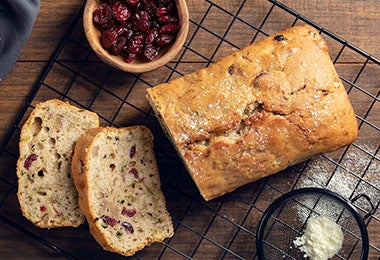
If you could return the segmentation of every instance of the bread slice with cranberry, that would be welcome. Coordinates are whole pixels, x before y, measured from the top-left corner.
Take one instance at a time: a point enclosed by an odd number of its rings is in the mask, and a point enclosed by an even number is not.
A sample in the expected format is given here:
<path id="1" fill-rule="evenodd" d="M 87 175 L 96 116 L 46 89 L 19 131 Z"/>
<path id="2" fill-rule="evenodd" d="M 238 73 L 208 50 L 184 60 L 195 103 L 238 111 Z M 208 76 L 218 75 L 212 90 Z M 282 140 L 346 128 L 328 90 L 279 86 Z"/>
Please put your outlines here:
<path id="1" fill-rule="evenodd" d="M 79 203 L 82 211 L 86 217 L 92 235 L 104 249 L 124 255 L 129 256 L 155 242 L 160 242 L 173 235 L 173 227 L 170 215 L 166 209 L 165 199 L 161 189 L 160 179 L 153 148 L 153 137 L 149 129 L 143 126 L 134 126 L 123 128 L 116 128 L 110 127 L 91 129 L 77 141 L 72 163 L 72 170 L 75 184 L 79 193 Z"/>
<path id="2" fill-rule="evenodd" d="M 19 146 L 20 154 L 17 164 L 18 188 L 18 198 L 23 215 L 38 227 L 47 228 L 69 226 L 77 226 L 84 222 L 84 217 L 80 210 L 78 203 L 78 195 L 70 171 L 71 161 L 75 145 L 79 137 L 89 129 L 99 126 L 99 118 L 95 113 L 75 107 L 64 101 L 55 99 L 37 104 L 27 120 L 22 127 Z"/>

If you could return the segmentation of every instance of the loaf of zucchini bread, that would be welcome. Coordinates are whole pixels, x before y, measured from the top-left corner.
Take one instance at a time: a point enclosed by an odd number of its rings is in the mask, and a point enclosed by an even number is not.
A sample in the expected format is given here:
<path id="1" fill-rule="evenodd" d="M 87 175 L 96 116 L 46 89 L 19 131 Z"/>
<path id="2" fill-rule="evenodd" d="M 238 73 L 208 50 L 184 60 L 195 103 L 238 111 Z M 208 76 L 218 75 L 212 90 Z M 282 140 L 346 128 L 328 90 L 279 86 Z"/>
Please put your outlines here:
<path id="1" fill-rule="evenodd" d="M 141 126 L 131 126 L 133 127 L 118 128 L 108 127 L 91 129 L 77 141 L 72 163 L 72 171 L 77 189 L 79 193 L 79 203 L 89 225 L 91 234 L 105 250 L 115 252 L 127 256 L 133 255 L 137 251 L 154 242 L 160 242 L 173 235 L 173 227 L 170 215 L 167 210 L 164 196 L 161 190 L 160 179 L 153 148 L 153 136 L 148 128 Z"/>
<path id="2" fill-rule="evenodd" d="M 20 154 L 17 164 L 18 188 L 18 199 L 23 215 L 36 225 L 43 228 L 47 228 L 69 226 L 77 226 L 84 222 L 84 217 L 81 212 L 78 203 L 78 195 L 74 185 L 70 170 L 72 157 L 75 145 L 79 137 L 89 129 L 99 126 L 99 118 L 95 113 L 75 107 L 64 101 L 55 99 L 44 102 L 38 103 L 22 127 L 19 146 Z"/>
<path id="3" fill-rule="evenodd" d="M 147 97 L 157 116 L 173 143 L 204 198 L 209 200 L 222 195 L 248 183 L 275 173 L 317 154 L 336 150 L 353 142 L 357 136 L 358 128 L 354 112 L 345 89 L 328 54 L 328 46 L 319 33 L 310 26 L 306 25 L 289 28 L 235 52 L 203 69 L 148 89 Z"/>

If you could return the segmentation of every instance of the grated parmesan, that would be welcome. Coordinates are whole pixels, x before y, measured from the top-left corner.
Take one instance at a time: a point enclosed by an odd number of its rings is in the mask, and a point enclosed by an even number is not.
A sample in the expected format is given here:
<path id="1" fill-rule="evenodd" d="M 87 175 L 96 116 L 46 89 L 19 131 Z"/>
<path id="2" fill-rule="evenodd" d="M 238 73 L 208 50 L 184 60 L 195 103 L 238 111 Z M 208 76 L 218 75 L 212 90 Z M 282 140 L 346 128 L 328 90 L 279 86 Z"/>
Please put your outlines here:
<path id="1" fill-rule="evenodd" d="M 317 216 L 319 217 L 311 218 L 308 222 L 306 228 L 302 236 L 296 238 L 293 242 L 295 246 L 299 248 L 301 252 L 305 253 L 304 257 L 310 257 L 311 260 L 326 260 L 332 257 L 337 254 L 342 247 L 344 236 L 340 226 L 328 217 L 324 216 Z"/>

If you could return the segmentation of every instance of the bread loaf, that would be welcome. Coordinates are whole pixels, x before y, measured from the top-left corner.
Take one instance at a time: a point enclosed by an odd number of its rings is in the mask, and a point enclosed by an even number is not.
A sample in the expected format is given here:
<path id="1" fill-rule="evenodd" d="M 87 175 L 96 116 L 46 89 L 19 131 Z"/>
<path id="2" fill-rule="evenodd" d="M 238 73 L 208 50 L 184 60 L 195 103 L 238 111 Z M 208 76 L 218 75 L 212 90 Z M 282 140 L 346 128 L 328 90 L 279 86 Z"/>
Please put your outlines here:
<path id="1" fill-rule="evenodd" d="M 37 104 L 35 108 L 21 129 L 21 133 L 19 146 L 20 154 L 17 164 L 18 188 L 18 198 L 23 215 L 36 225 L 43 228 L 47 228 L 67 226 L 77 226 L 84 222 L 84 217 L 79 208 L 78 201 L 78 197 L 70 171 L 70 167 L 72 156 L 77 139 L 90 128 L 99 127 L 99 121 L 98 117 L 95 113 L 75 107 L 63 101 L 54 99 Z"/>
<path id="2" fill-rule="evenodd" d="M 79 193 L 79 203 L 89 225 L 91 234 L 105 250 L 115 252 L 127 256 L 133 255 L 137 251 L 154 242 L 159 242 L 173 235 L 173 226 L 165 205 L 165 199 L 160 186 L 160 180 L 153 149 L 153 137 L 148 128 L 141 126 L 130 127 L 117 129 L 111 127 L 92 129 L 80 138 L 76 146 L 72 164 L 72 170 L 76 187 Z"/>
<path id="3" fill-rule="evenodd" d="M 222 59 L 206 68 L 148 89 L 147 97 L 157 116 L 173 142 L 202 195 L 207 200 L 220 196 L 235 189 L 240 186 L 280 171 L 291 165 L 299 163 L 316 154 L 334 151 L 353 142 L 358 134 L 357 122 L 346 92 L 329 56 L 327 44 L 314 28 L 306 25 L 292 27 L 244 48 Z"/>

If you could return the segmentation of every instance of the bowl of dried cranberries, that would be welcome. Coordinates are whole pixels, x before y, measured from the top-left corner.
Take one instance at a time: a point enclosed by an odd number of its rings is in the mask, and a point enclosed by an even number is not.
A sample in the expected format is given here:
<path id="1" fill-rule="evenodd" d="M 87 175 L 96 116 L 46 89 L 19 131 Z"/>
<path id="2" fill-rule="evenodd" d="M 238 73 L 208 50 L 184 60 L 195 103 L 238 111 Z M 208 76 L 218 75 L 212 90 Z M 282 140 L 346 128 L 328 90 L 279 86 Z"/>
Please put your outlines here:
<path id="1" fill-rule="evenodd" d="M 189 18 L 188 9 L 185 0 L 87 0 L 83 16 L 83 24 L 85 34 L 90 45 L 99 58 L 109 65 L 124 71 L 135 73 L 140 73 L 153 70 L 164 65 L 173 59 L 181 49 L 186 39 L 189 27 Z"/>

